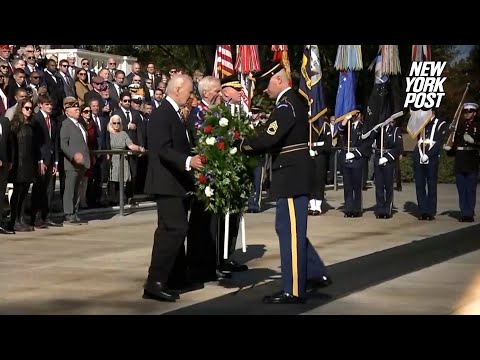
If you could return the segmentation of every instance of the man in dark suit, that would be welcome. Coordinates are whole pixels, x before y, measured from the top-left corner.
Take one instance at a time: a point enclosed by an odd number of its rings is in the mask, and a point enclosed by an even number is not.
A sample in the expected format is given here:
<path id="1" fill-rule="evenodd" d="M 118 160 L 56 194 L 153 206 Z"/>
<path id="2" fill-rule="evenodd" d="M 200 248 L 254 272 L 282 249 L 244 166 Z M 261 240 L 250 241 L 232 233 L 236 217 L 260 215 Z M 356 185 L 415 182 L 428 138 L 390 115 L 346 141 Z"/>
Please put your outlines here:
<path id="1" fill-rule="evenodd" d="M 0 234 L 14 234 L 15 232 L 7 229 L 7 227 L 3 225 L 3 218 L 4 214 L 3 212 L 4 200 L 9 170 L 13 161 L 12 157 L 11 146 L 9 146 L 9 137 L 11 136 L 10 129 L 10 123 L 9 119 L 5 117 L 1 117 L 0 120 L 0 196 L 1 194 L 0 203 Z"/>
<path id="2" fill-rule="evenodd" d="M 51 116 L 57 124 L 61 123 L 59 117 L 63 115 L 63 100 L 65 97 L 63 82 L 57 73 L 57 65 L 55 60 L 49 59 L 47 63 L 47 66 L 44 72 L 44 78 L 49 96 L 52 98 L 53 108 Z"/>
<path id="3" fill-rule="evenodd" d="M 326 268 L 319 256 L 307 237 L 308 207 L 311 176 L 311 160 L 308 149 L 309 130 L 307 109 L 298 97 L 290 87 L 288 75 L 280 62 L 273 62 L 257 74 L 256 87 L 260 89 L 268 84 L 266 91 L 271 99 L 276 99 L 276 104 L 267 123 L 264 128 L 256 128 L 256 136 L 243 140 L 239 147 L 241 151 L 255 154 L 268 152 L 272 153 L 273 178 L 271 192 L 276 199 L 276 218 L 275 225 L 280 245 L 282 280 L 283 285 L 281 291 L 273 295 L 264 297 L 263 302 L 270 304 L 296 304 L 304 302 L 307 292 L 315 288 L 327 286 L 332 282 L 328 277 Z"/>
<path id="4" fill-rule="evenodd" d="M 33 124 L 35 150 L 39 158 L 37 179 L 32 188 L 32 202 L 31 225 L 35 227 L 35 217 L 38 210 L 41 214 L 41 223 L 36 225 L 39 228 L 46 228 L 50 226 L 62 226 L 62 224 L 58 224 L 49 217 L 55 188 L 56 174 L 58 169 L 59 157 L 59 148 L 58 125 L 51 119 L 52 107 L 52 99 L 47 95 L 40 95 L 38 101 L 40 111 L 33 116 L 32 126 Z"/>
<path id="5" fill-rule="evenodd" d="M 79 195 L 79 186 L 84 176 L 86 170 L 90 168 L 90 161 L 89 150 L 87 144 L 87 131 L 78 121 L 80 114 L 79 103 L 74 97 L 67 97 L 64 101 L 65 113 L 66 117 L 62 124 L 60 132 L 60 145 L 65 157 L 64 159 L 65 177 L 65 188 L 63 198 L 63 203 L 65 218 L 65 224 L 70 224 L 75 225 L 83 223 L 77 215 L 80 200 Z"/>
<path id="6" fill-rule="evenodd" d="M 193 90 L 193 80 L 187 75 L 179 75 L 170 80 L 167 89 L 167 97 L 158 109 L 153 111 L 148 126 L 149 139 L 148 137 L 149 159 L 144 192 L 154 195 L 157 203 L 158 226 L 155 232 L 150 266 L 148 272 L 148 277 L 144 287 L 144 293 L 143 297 L 172 302 L 179 298 L 178 293 L 168 288 L 167 283 L 172 283 L 176 279 L 179 283 L 185 275 L 185 254 L 184 243 L 188 228 L 188 222 L 187 218 L 188 210 L 187 192 L 193 190 L 193 177 L 191 173 L 192 169 L 199 170 L 203 167 L 199 155 L 191 156 L 191 146 L 184 120 L 180 114 L 180 108 L 184 106 L 191 97 Z"/>

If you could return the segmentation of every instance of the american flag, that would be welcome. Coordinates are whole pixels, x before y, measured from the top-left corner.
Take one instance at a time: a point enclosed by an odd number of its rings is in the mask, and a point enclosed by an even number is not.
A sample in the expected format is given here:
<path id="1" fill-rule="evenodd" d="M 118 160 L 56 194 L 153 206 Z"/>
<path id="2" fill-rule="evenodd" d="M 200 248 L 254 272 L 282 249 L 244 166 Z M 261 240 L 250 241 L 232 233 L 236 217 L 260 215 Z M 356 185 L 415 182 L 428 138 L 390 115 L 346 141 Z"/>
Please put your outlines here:
<path id="1" fill-rule="evenodd" d="M 248 80 L 248 76 L 251 72 L 260 71 L 260 65 L 258 51 L 258 45 L 237 45 L 237 58 L 235 66 L 235 70 L 240 74 L 240 82 L 243 89 L 241 97 L 242 97 L 242 107 L 244 112 L 249 113 L 251 106 L 251 101 L 253 90 L 252 85 L 253 87 L 252 81 Z"/>
<path id="2" fill-rule="evenodd" d="M 218 45 L 216 50 L 214 67 L 212 76 L 220 79 L 224 77 L 232 75 L 234 72 L 232 55 L 231 50 L 231 45 Z"/>

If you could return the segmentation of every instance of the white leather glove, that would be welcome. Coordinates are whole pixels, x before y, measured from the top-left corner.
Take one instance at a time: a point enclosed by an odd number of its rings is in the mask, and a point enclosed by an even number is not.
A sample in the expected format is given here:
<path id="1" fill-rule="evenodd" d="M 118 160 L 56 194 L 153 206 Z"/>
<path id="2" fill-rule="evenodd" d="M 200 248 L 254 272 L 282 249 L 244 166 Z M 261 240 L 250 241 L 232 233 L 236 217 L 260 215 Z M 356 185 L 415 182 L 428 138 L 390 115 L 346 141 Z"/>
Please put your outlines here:
<path id="1" fill-rule="evenodd" d="M 355 155 L 351 152 L 347 152 L 346 155 L 346 160 L 350 160 L 355 158 Z"/>
<path id="2" fill-rule="evenodd" d="M 421 156 L 420 161 L 421 164 L 428 164 L 429 160 L 429 157 L 425 154 Z"/>
<path id="3" fill-rule="evenodd" d="M 445 151 L 450 151 L 451 150 L 451 146 L 445 145 L 443 147 Z"/>
<path id="4" fill-rule="evenodd" d="M 463 137 L 465 141 L 471 144 L 474 144 L 474 139 L 467 133 L 465 133 Z"/>
<path id="5" fill-rule="evenodd" d="M 387 163 L 388 161 L 389 160 L 385 157 L 381 157 L 379 160 L 379 165 L 381 166 Z"/>

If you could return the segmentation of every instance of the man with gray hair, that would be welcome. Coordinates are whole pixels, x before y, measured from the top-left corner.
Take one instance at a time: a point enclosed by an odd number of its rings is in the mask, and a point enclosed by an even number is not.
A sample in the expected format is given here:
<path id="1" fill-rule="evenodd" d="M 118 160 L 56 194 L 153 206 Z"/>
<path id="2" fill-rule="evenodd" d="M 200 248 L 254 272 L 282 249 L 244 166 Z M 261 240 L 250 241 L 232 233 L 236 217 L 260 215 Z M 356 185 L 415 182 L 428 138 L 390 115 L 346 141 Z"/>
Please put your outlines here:
<path id="1" fill-rule="evenodd" d="M 64 154 L 65 184 L 65 188 L 63 196 L 63 203 L 65 218 L 65 224 L 78 225 L 84 223 L 77 215 L 80 201 L 79 187 L 86 171 L 90 166 L 89 150 L 87 144 L 87 132 L 83 125 L 79 123 L 80 111 L 78 101 L 73 97 L 66 97 L 63 102 L 66 117 L 62 124 L 60 132 L 60 139 L 61 149 Z"/>

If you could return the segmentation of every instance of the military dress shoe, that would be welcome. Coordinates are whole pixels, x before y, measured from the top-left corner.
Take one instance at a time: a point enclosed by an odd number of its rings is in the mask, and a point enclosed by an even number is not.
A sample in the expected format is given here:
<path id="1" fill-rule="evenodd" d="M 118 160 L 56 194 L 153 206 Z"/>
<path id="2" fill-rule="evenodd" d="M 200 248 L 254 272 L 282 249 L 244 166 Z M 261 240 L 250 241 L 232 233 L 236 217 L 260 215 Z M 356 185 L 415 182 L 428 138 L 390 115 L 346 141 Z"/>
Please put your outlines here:
<path id="1" fill-rule="evenodd" d="M 233 260 L 231 260 L 221 265 L 220 270 L 223 272 L 243 272 L 248 270 L 248 266 L 244 264 L 240 264 Z"/>
<path id="2" fill-rule="evenodd" d="M 268 304 L 304 304 L 305 302 L 305 298 L 303 297 L 297 297 L 283 291 L 282 291 L 280 292 L 279 292 L 269 296 L 265 296 L 263 299 L 263 303 Z"/>
<path id="3" fill-rule="evenodd" d="M 308 293 L 317 289 L 324 288 L 330 286 L 333 282 L 330 276 L 322 276 L 321 278 L 317 278 L 309 279 L 306 282 L 306 287 Z"/>
<path id="4" fill-rule="evenodd" d="M 3 227 L 4 226 L 0 226 L 0 233 L 3 234 L 15 234 L 15 231 L 11 230 L 8 229 Z"/>
<path id="5" fill-rule="evenodd" d="M 144 286 L 144 290 L 143 299 L 150 299 L 162 301 L 175 302 L 175 300 L 180 298 L 178 293 L 168 290 L 164 284 L 160 282 L 155 282 L 147 281 Z"/>
<path id="6" fill-rule="evenodd" d="M 462 216 L 459 220 L 459 222 L 474 222 L 474 217 Z"/>
<path id="7" fill-rule="evenodd" d="M 427 214 L 423 214 L 419 216 L 418 219 L 419 220 L 426 220 L 428 219 L 428 215 Z"/>
<path id="8" fill-rule="evenodd" d="M 43 223 L 44 224 L 50 227 L 63 227 L 63 224 L 61 223 L 57 223 L 52 220 L 47 218 Z"/>
<path id="9" fill-rule="evenodd" d="M 219 281 L 232 278 L 232 274 L 229 272 L 225 272 L 221 270 L 217 269 L 216 271 L 215 278 L 216 281 Z"/>

